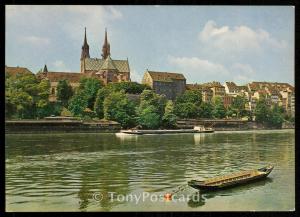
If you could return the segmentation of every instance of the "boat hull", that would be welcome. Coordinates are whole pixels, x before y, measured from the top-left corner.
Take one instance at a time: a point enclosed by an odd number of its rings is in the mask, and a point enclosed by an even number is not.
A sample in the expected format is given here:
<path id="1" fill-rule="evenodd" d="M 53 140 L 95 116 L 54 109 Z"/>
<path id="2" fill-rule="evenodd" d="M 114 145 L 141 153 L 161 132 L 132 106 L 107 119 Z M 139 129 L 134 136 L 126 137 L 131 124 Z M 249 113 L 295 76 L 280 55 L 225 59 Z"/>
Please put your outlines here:
<path id="1" fill-rule="evenodd" d="M 258 175 L 243 179 L 232 181 L 217 185 L 208 185 L 203 182 L 205 181 L 202 181 L 192 180 L 188 182 L 188 185 L 196 189 L 200 190 L 204 190 L 208 191 L 224 189 L 229 188 L 236 186 L 245 184 L 257 181 L 265 178 L 269 175 L 273 168 L 272 166 L 270 169 L 263 173 Z M 263 169 L 262 167 L 261 169 Z"/>
<path id="2" fill-rule="evenodd" d="M 187 133 L 212 133 L 215 131 L 211 130 L 200 131 L 196 130 L 122 130 L 121 133 L 130 134 L 142 135 L 143 134 L 170 134 Z"/>

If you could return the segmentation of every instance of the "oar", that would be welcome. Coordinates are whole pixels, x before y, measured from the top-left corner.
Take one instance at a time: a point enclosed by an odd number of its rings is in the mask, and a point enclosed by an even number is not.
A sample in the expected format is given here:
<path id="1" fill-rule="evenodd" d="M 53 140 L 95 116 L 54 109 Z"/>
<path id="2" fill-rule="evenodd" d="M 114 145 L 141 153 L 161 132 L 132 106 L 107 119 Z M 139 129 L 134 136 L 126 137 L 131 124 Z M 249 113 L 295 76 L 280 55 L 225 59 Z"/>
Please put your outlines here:
<path id="1" fill-rule="evenodd" d="M 165 200 L 172 200 L 172 196 L 177 193 L 186 189 L 186 187 L 189 187 L 187 186 L 189 185 L 186 184 L 182 185 L 178 187 L 176 187 L 178 188 L 169 193 L 166 193 L 164 196 Z"/>

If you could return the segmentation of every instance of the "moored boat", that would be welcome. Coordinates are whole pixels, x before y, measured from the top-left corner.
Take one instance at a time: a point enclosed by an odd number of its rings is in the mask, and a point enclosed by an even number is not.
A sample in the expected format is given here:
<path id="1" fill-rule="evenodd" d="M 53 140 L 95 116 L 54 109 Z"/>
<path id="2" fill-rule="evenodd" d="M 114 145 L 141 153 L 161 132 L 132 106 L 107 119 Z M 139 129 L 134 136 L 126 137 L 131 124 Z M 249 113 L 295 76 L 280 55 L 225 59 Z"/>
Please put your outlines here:
<path id="1" fill-rule="evenodd" d="M 211 128 L 206 128 L 203 126 L 196 126 L 192 129 L 178 129 L 160 130 L 141 130 L 137 129 L 127 130 L 123 130 L 119 131 L 122 133 L 129 134 L 135 134 L 139 135 L 144 134 L 170 134 L 187 133 L 211 133 L 215 131 Z"/>
<path id="2" fill-rule="evenodd" d="M 207 179 L 202 181 L 196 180 L 192 180 L 188 182 L 188 185 L 196 189 L 201 190 L 214 190 L 221 189 L 247 183 L 267 177 L 271 172 L 273 170 L 274 166 L 270 165 L 265 167 L 258 169 L 246 171 L 243 171 L 231 174 L 215 177 Z"/>

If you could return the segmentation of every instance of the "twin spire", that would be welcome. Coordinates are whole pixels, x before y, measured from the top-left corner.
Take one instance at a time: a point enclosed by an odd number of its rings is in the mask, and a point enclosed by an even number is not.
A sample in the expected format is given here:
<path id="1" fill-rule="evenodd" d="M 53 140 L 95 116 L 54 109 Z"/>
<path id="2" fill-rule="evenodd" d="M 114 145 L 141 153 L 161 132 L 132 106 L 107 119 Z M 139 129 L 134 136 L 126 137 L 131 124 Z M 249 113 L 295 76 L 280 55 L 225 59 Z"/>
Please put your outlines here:
<path id="1" fill-rule="evenodd" d="M 102 55 L 101 55 L 103 59 L 106 59 L 109 55 L 110 57 L 110 43 L 108 42 L 107 35 L 107 30 L 105 27 L 105 36 L 104 43 L 102 47 Z M 84 42 L 82 47 L 81 60 L 86 58 L 90 58 L 89 50 L 89 46 L 87 42 L 86 31 L 86 27 L 85 29 Z"/>

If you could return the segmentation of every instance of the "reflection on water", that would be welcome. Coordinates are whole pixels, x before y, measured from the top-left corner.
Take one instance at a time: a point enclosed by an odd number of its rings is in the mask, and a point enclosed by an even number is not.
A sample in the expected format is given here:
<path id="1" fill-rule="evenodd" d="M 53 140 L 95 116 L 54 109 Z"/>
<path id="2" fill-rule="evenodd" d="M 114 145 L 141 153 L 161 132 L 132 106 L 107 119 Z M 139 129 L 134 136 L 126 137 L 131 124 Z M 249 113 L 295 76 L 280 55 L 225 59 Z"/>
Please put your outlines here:
<path id="1" fill-rule="evenodd" d="M 217 196 L 221 196 L 225 197 L 228 196 L 232 196 L 246 193 L 246 191 L 250 191 L 253 189 L 259 190 L 261 186 L 264 186 L 269 183 L 272 183 L 273 181 L 270 177 L 265 178 L 265 179 L 246 184 L 237 186 L 230 188 L 217 190 L 211 191 L 206 191 L 200 190 L 202 191 L 197 191 L 193 194 L 190 196 L 190 200 L 188 202 L 188 206 L 193 208 L 197 207 L 202 206 L 205 204 L 206 200 L 213 198 Z"/>
<path id="2" fill-rule="evenodd" d="M 83 134 L 19 135 L 6 135 L 6 205 L 8 211 L 101 211 L 124 210 L 128 211 L 167 210 L 175 211 L 186 210 L 288 210 L 294 209 L 294 130 L 289 130 L 275 131 L 221 132 L 209 134 L 148 135 Z M 139 194 L 146 192 L 152 194 L 162 194 L 174 190 L 177 186 L 185 184 L 191 179 L 203 179 L 228 173 L 262 167 L 267 164 L 274 164 L 275 168 L 270 175 L 270 179 L 260 182 L 226 190 L 225 192 L 205 193 L 202 202 L 194 204 L 190 202 L 174 203 L 152 202 L 148 200 L 136 204 L 131 202 L 112 200 L 110 196 L 110 191 L 120 195 Z M 186 193 L 192 196 L 197 191 L 191 188 Z M 95 192 L 101 196 L 101 201 L 94 198 Z M 280 194 L 282 197 L 273 197 Z"/>

